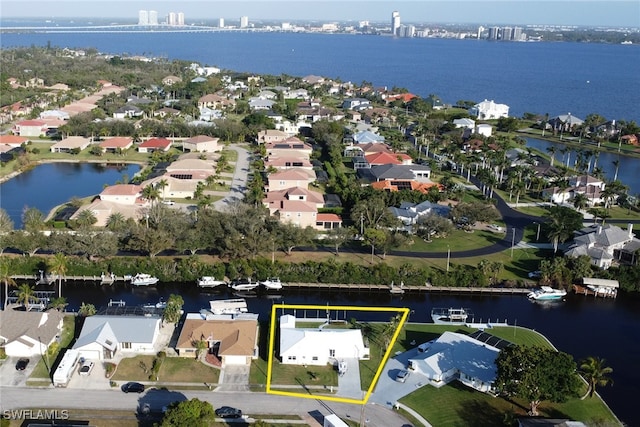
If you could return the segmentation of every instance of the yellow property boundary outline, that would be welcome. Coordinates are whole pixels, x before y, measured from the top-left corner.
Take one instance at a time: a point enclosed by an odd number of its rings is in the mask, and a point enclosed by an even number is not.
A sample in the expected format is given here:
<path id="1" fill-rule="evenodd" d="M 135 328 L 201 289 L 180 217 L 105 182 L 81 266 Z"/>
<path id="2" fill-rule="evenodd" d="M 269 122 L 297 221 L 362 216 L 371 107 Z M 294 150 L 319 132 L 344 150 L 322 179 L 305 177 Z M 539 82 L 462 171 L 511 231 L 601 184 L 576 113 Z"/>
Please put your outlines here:
<path id="1" fill-rule="evenodd" d="M 267 376 L 266 393 L 271 394 L 312 399 L 358 404 L 365 404 L 368 400 L 377 382 L 388 359 L 399 334 L 407 319 L 410 308 L 376 307 L 344 306 L 300 305 L 274 304 L 272 307 L 268 356 Z M 402 317 L 378 368 L 370 385 L 364 396 L 361 400 L 350 398 L 344 398 L 327 395 L 310 394 L 306 394 L 299 392 L 290 392 L 271 389 L 272 368 L 274 361 L 274 343 L 276 322 L 276 311 L 279 309 L 300 309 L 321 310 L 325 311 L 334 310 L 362 311 L 391 312 L 402 313 Z"/>

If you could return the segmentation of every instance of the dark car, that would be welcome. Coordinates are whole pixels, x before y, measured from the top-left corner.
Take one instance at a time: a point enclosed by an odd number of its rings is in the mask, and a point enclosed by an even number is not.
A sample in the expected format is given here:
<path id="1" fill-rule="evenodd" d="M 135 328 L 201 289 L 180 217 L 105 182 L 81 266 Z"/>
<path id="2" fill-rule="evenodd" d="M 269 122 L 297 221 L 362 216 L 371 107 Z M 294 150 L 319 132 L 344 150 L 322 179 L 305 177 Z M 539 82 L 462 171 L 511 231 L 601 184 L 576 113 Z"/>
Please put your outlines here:
<path id="1" fill-rule="evenodd" d="M 215 411 L 216 416 L 220 417 L 221 418 L 240 418 L 242 415 L 242 411 L 239 409 L 227 406 L 222 406 L 224 407 L 217 408 Z"/>
<path id="2" fill-rule="evenodd" d="M 122 391 L 126 393 L 133 392 L 137 393 L 141 393 L 145 390 L 145 386 L 142 384 L 135 382 L 128 382 L 121 387 Z"/>
<path id="3" fill-rule="evenodd" d="M 30 360 L 27 358 L 20 358 L 16 364 L 15 368 L 17 369 L 15 370 L 21 371 L 25 370 L 28 365 Z"/>

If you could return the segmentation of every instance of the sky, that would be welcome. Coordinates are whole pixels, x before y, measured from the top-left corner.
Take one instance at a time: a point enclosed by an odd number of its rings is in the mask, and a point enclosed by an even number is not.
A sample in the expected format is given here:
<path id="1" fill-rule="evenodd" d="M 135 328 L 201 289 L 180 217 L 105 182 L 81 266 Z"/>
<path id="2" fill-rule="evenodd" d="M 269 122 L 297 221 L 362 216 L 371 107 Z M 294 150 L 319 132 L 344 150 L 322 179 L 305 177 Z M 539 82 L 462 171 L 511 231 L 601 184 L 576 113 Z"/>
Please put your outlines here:
<path id="1" fill-rule="evenodd" d="M 169 12 L 184 12 L 186 24 L 222 18 L 231 23 L 243 16 L 248 16 L 250 20 L 295 20 L 388 22 L 392 11 L 399 11 L 403 23 L 463 23 L 528 25 L 532 24 L 622 27 L 640 27 L 640 0 L 444 0 L 402 0 L 398 1 L 380 0 L 245 0 L 58 0 L 0 0 L 0 17 L 4 19 L 12 17 L 40 17 L 50 19 L 67 17 L 110 18 L 137 20 L 138 10 L 156 10 L 159 17 L 164 17 Z"/>

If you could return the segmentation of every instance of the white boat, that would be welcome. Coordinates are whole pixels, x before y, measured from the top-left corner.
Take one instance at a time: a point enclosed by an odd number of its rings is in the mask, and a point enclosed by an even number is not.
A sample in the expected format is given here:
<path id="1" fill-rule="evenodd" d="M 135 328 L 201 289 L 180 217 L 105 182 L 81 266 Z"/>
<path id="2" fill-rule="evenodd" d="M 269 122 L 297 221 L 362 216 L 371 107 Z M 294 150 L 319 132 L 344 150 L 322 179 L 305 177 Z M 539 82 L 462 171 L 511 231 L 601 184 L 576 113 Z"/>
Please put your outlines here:
<path id="1" fill-rule="evenodd" d="M 148 303 L 143 305 L 144 308 L 151 309 L 165 309 L 167 305 L 167 303 L 163 300 L 165 299 L 161 297 L 157 303 Z"/>
<path id="2" fill-rule="evenodd" d="M 233 290 L 238 291 L 249 291 L 253 290 L 259 286 L 259 282 L 253 282 L 250 277 L 246 279 L 241 279 L 233 281 L 230 286 Z"/>
<path id="3" fill-rule="evenodd" d="M 431 314 L 431 316 L 434 323 L 439 324 L 449 324 L 460 325 L 465 324 L 469 316 L 473 316 L 469 309 L 461 308 L 433 308 Z"/>
<path id="4" fill-rule="evenodd" d="M 159 279 L 148 274 L 144 273 L 138 273 L 130 279 L 132 285 L 135 286 L 146 286 L 155 285 L 159 280 Z"/>
<path id="5" fill-rule="evenodd" d="M 260 286 L 261 285 L 267 290 L 281 290 L 283 287 L 283 285 L 278 277 L 270 277 L 265 280 L 260 282 Z"/>
<path id="6" fill-rule="evenodd" d="M 532 291 L 527 295 L 529 299 L 539 301 L 554 300 L 558 300 L 562 299 L 566 296 L 567 292 L 561 289 L 555 289 L 548 286 L 541 286 L 540 288 Z"/>
<path id="7" fill-rule="evenodd" d="M 209 288 L 227 284 L 225 281 L 221 280 L 216 280 L 215 277 L 211 276 L 203 276 L 197 280 L 197 285 L 202 288 Z"/>

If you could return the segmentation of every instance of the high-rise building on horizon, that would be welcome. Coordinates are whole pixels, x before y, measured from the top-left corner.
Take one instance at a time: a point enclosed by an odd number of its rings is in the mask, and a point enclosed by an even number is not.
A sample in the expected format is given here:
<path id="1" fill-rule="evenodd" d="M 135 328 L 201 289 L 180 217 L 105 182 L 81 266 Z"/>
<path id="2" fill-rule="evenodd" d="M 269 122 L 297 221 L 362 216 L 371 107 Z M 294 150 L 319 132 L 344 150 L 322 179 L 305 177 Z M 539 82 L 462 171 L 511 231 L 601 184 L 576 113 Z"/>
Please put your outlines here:
<path id="1" fill-rule="evenodd" d="M 146 10 L 139 10 L 138 15 L 138 25 L 143 26 L 145 26 L 149 24 L 149 18 L 148 11 Z"/>
<path id="2" fill-rule="evenodd" d="M 394 35 L 398 35 L 398 31 L 400 27 L 401 23 L 400 13 L 398 11 L 394 11 L 392 12 L 391 23 L 391 33 Z"/>
<path id="3" fill-rule="evenodd" d="M 240 28 L 247 28 L 249 25 L 249 20 L 248 16 L 241 16 L 240 21 Z"/>
<path id="4" fill-rule="evenodd" d="M 185 24 L 185 16 L 183 12 L 178 12 L 177 15 L 177 25 L 182 26 L 186 25 Z"/>
<path id="5" fill-rule="evenodd" d="M 177 24 L 177 16 L 175 12 L 169 12 L 169 13 L 167 17 L 167 24 L 170 26 L 176 26 Z"/>
<path id="6" fill-rule="evenodd" d="M 157 25 L 159 24 L 158 19 L 158 12 L 154 10 L 150 10 L 148 13 L 149 20 L 148 23 L 150 25 Z"/>
<path id="7" fill-rule="evenodd" d="M 225 25 L 224 18 L 219 18 L 218 25 L 219 28 L 224 28 Z"/>

